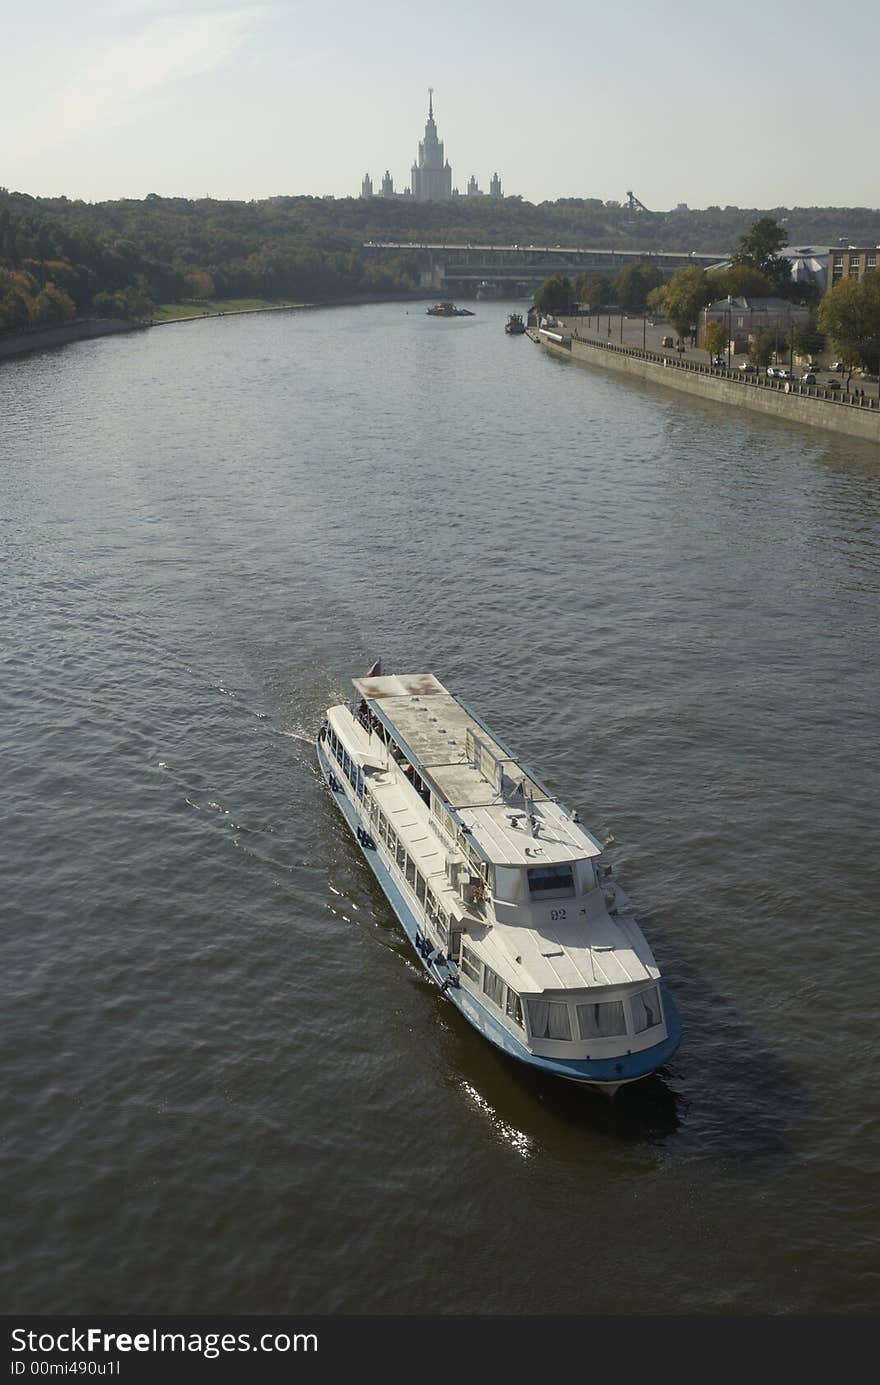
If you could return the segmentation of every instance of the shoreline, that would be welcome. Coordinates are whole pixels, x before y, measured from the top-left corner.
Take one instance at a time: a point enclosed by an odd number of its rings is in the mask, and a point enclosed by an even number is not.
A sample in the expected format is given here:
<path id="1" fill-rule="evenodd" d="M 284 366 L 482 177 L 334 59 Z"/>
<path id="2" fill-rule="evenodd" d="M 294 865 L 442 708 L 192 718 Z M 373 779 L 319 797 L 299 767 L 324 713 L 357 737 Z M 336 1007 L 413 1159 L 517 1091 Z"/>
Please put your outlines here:
<path id="1" fill-rule="evenodd" d="M 146 329 L 147 324 L 126 322 L 118 319 L 87 318 L 48 328 L 16 332 L 0 338 L 0 360 L 17 357 L 38 351 L 104 336 L 133 332 Z"/>
<path id="2" fill-rule="evenodd" d="M 327 308 L 387 303 L 433 301 L 435 296 L 419 290 L 408 294 L 367 295 L 305 303 L 272 303 L 259 307 L 194 313 L 190 315 L 159 320 L 130 322 L 120 319 L 87 318 L 43 329 L 29 329 L 0 337 L 0 359 L 18 357 L 42 350 L 103 336 L 142 331 L 183 323 L 201 322 L 221 317 L 273 312 L 299 312 Z"/>
<path id="3" fill-rule="evenodd" d="M 530 338 L 554 355 L 588 366 L 596 366 L 694 396 L 706 401 L 762 413 L 781 421 L 813 429 L 818 428 L 875 443 L 880 442 L 880 407 L 877 400 L 863 397 L 861 403 L 855 403 L 850 396 L 835 397 L 816 387 L 807 388 L 782 382 L 743 376 L 740 372 L 710 367 L 691 360 L 681 361 L 672 350 L 664 355 L 595 338 L 589 339 L 572 335 L 570 322 L 566 322 L 558 333 L 530 329 Z"/>

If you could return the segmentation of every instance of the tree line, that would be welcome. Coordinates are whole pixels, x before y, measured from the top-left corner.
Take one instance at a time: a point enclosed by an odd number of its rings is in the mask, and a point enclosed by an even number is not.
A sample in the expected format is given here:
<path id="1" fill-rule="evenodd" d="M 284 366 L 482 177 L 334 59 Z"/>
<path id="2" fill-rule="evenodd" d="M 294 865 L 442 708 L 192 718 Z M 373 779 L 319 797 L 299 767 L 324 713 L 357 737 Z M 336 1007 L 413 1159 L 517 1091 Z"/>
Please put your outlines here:
<path id="1" fill-rule="evenodd" d="M 366 241 L 549 244 L 655 249 L 689 243 L 722 256 L 754 215 L 736 208 L 630 214 L 625 207 L 592 199 L 565 199 L 533 205 L 518 198 L 455 198 L 445 202 L 417 203 L 411 199 L 279 197 L 257 202 L 225 202 L 157 196 L 93 204 L 64 198 L 40 198 L 0 189 L 0 329 L 63 321 L 79 314 L 147 318 L 156 304 L 210 299 L 251 298 L 313 301 L 367 294 L 406 292 L 418 286 L 418 259 L 406 250 L 378 261 L 364 249 Z M 880 242 L 880 210 L 818 208 L 786 212 L 789 238 L 836 238 L 843 226 L 850 238 Z M 636 305 L 645 283 L 641 266 L 615 289 L 622 301 Z"/>

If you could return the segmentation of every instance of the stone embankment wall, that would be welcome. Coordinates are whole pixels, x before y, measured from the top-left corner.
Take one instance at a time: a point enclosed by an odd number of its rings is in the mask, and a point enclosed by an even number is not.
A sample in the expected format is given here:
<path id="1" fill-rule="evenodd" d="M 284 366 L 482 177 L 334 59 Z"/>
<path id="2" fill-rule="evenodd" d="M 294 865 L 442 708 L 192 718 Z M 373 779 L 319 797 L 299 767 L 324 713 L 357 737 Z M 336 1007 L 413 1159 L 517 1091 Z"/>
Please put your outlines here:
<path id="1" fill-rule="evenodd" d="M 581 340 L 571 336 L 567 328 L 561 332 L 532 331 L 530 335 L 547 349 L 564 357 L 611 369 L 713 401 L 762 412 L 776 418 L 880 443 L 880 402 L 876 397 L 836 395 L 824 389 L 748 375 L 744 372 L 709 368 L 698 363 L 609 343 Z"/>
<path id="2" fill-rule="evenodd" d="M 142 329 L 142 325 L 111 319 L 84 319 L 56 327 L 25 331 L 0 336 L 0 358 L 22 354 L 89 338 Z"/>

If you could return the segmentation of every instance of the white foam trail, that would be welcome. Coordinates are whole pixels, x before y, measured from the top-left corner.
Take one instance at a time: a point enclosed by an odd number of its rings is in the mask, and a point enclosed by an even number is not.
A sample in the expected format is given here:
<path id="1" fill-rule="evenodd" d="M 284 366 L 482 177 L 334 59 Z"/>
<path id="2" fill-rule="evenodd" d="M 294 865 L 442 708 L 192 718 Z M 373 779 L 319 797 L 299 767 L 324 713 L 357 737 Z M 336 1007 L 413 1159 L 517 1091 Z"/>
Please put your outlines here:
<path id="1" fill-rule="evenodd" d="M 277 734 L 298 740 L 304 743 L 311 745 L 314 741 L 314 737 L 297 733 L 292 731 L 278 730 Z"/>

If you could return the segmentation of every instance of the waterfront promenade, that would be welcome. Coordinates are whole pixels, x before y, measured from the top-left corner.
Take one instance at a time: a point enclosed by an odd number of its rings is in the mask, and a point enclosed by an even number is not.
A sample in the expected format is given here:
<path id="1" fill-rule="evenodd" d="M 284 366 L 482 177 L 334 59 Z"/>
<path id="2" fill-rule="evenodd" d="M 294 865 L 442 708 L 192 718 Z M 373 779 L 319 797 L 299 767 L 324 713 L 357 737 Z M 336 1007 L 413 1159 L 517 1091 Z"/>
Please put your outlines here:
<path id="1" fill-rule="evenodd" d="M 752 409 L 786 420 L 880 443 L 880 404 L 873 385 L 871 396 L 830 389 L 827 383 L 831 373 L 824 371 L 817 386 L 772 378 L 761 372 L 750 374 L 737 368 L 742 356 L 731 358 L 731 368 L 710 366 L 707 351 L 689 347 L 681 351 L 661 345 L 662 338 L 671 334 L 668 325 L 650 325 L 646 320 L 612 315 L 602 314 L 590 318 L 560 318 L 556 330 L 531 334 L 547 349 L 590 365 L 597 365 L 721 403 Z M 851 382 L 854 390 L 858 377 Z"/>

